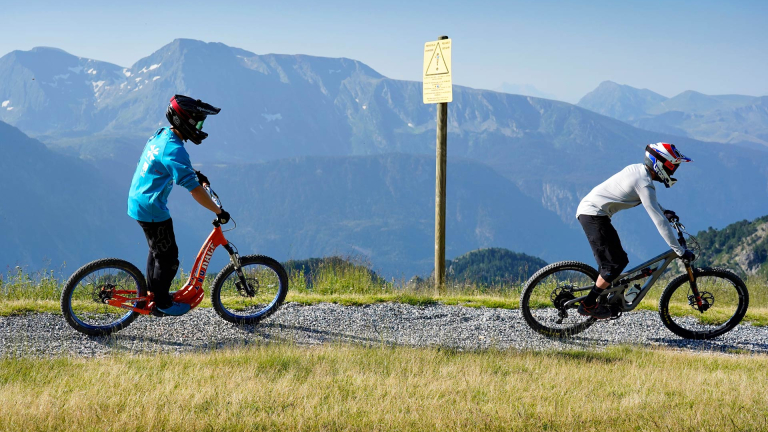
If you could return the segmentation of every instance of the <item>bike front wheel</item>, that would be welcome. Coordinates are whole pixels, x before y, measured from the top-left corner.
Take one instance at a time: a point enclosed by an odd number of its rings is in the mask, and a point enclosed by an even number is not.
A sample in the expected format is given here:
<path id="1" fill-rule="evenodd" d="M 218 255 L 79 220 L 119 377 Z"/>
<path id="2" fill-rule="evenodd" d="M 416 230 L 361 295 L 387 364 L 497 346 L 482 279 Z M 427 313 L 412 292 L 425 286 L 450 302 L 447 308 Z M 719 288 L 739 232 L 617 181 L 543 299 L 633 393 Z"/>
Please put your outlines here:
<path id="1" fill-rule="evenodd" d="M 527 324 L 534 330 L 546 336 L 555 337 L 568 337 L 584 331 L 594 323 L 595 319 L 578 314 L 575 305 L 567 309 L 563 307 L 565 303 L 576 298 L 586 295 L 594 284 L 599 274 L 595 269 L 584 263 L 572 261 L 564 261 L 549 265 L 539 270 L 526 282 L 521 293 L 520 306 L 521 312 Z"/>
<path id="2" fill-rule="evenodd" d="M 132 264 L 124 260 L 113 258 L 94 261 L 83 266 L 74 273 L 65 284 L 61 297 L 61 310 L 66 321 L 76 330 L 87 335 L 96 336 L 104 336 L 123 329 L 136 319 L 138 313 L 106 304 L 116 294 L 131 297 L 140 297 L 145 296 L 147 292 L 146 283 L 143 274 Z M 143 302 L 133 302 L 134 307 L 143 307 Z"/>
<path id="3" fill-rule="evenodd" d="M 728 332 L 741 322 L 747 311 L 749 300 L 748 290 L 743 280 L 729 270 L 715 268 L 694 268 L 693 273 L 701 299 L 701 304 L 694 296 L 688 274 L 680 275 L 669 283 L 659 300 L 659 310 L 663 324 L 674 333 L 684 338 L 693 339 L 710 339 Z"/>
<path id="4" fill-rule="evenodd" d="M 269 316 L 277 310 L 284 301 L 288 291 L 288 279 L 286 271 L 281 264 L 271 258 L 258 255 L 240 257 L 242 275 L 239 275 L 231 262 L 217 276 L 214 281 L 211 296 L 213 306 L 216 312 L 225 320 L 239 325 L 248 324 L 254 324 Z"/>

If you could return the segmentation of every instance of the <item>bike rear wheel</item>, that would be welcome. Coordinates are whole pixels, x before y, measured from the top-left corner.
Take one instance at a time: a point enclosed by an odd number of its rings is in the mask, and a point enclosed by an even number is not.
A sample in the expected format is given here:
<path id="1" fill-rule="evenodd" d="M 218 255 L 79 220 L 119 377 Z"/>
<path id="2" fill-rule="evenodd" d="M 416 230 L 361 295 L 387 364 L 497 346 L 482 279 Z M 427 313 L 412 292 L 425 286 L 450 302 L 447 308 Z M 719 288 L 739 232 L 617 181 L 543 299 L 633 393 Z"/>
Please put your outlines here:
<path id="1" fill-rule="evenodd" d="M 116 290 L 133 292 L 129 297 L 138 297 L 145 296 L 147 292 L 144 276 L 132 263 L 119 259 L 109 258 L 94 261 L 83 266 L 74 273 L 65 284 L 61 297 L 61 309 L 65 319 L 74 329 L 87 335 L 96 336 L 104 336 L 123 329 L 136 319 L 138 313 L 106 304 Z M 133 307 L 144 307 L 140 302 L 135 302 Z"/>
<path id="2" fill-rule="evenodd" d="M 693 268 L 698 290 L 703 304 L 699 305 L 693 295 L 688 274 L 680 275 L 669 283 L 659 300 L 659 310 L 662 321 L 667 328 L 679 336 L 690 339 L 710 339 L 728 332 L 741 322 L 747 311 L 749 300 L 748 290 L 743 280 L 729 270 L 714 268 Z"/>
<path id="3" fill-rule="evenodd" d="M 248 324 L 254 324 L 269 316 L 277 310 L 283 302 L 288 292 L 288 278 L 285 270 L 280 263 L 269 257 L 257 255 L 240 257 L 241 266 L 246 285 L 243 284 L 232 263 L 226 266 L 214 280 L 211 298 L 214 309 L 225 320 L 239 325 Z"/>
<path id="4" fill-rule="evenodd" d="M 596 321 L 592 318 L 583 316 L 577 313 L 575 305 L 565 310 L 558 307 L 568 301 L 586 295 L 589 291 L 572 291 L 577 288 L 592 288 L 598 276 L 598 272 L 590 266 L 581 262 L 565 261 L 549 265 L 541 269 L 531 276 L 524 286 L 521 294 L 520 305 L 521 312 L 527 324 L 534 330 L 543 335 L 553 337 L 568 337 L 584 331 Z"/>

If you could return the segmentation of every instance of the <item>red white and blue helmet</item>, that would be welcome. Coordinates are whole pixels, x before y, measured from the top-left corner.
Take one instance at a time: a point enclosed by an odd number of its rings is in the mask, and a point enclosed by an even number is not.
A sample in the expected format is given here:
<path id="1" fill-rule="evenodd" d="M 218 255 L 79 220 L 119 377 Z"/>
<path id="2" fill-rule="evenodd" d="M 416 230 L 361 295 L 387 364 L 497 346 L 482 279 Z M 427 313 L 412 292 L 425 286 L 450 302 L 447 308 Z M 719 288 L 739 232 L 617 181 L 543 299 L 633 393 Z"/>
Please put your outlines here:
<path id="1" fill-rule="evenodd" d="M 660 143 L 651 144 L 646 147 L 645 158 L 645 164 L 656 173 L 658 180 L 664 184 L 668 188 L 678 181 L 670 176 L 677 170 L 681 162 L 691 162 L 692 160 L 679 152 L 673 144 L 658 142 Z"/>

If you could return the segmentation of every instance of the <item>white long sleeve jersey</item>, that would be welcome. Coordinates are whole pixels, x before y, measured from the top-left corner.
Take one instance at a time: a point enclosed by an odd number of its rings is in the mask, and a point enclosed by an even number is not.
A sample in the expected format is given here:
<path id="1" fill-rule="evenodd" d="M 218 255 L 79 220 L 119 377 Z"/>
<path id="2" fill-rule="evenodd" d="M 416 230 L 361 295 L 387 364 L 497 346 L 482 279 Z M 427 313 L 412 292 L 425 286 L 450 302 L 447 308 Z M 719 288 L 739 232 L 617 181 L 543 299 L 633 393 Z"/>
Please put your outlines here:
<path id="1" fill-rule="evenodd" d="M 583 198 L 578 207 L 576 217 L 580 215 L 605 216 L 611 217 L 619 211 L 634 207 L 642 204 L 655 224 L 659 232 L 666 242 L 678 255 L 682 256 L 684 252 L 677 239 L 676 234 L 664 215 L 664 210 L 657 200 L 655 186 L 647 169 L 644 164 L 634 164 L 628 166 L 593 189 Z"/>

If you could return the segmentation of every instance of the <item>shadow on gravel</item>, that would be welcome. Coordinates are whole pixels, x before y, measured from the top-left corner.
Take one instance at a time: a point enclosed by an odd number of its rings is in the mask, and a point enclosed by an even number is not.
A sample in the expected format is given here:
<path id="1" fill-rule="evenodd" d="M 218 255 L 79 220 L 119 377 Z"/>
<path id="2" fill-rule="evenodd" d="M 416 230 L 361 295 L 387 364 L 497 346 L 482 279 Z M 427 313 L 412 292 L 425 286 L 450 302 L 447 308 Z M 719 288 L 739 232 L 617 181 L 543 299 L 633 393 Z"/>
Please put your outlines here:
<path id="1" fill-rule="evenodd" d="M 371 345 L 382 344 L 392 344 L 380 338 L 375 338 L 356 336 L 345 333 L 321 330 L 305 326 L 275 323 L 265 323 L 251 326 L 239 326 L 238 328 L 246 332 L 253 333 L 264 333 L 267 329 L 281 334 L 287 332 L 289 336 L 278 338 L 268 332 L 267 335 L 271 336 L 276 340 L 281 340 L 285 342 L 294 342 L 299 333 L 305 341 L 310 338 L 320 343 L 331 342 L 348 342 Z"/>
<path id="2" fill-rule="evenodd" d="M 230 335 L 222 340 L 218 340 L 210 337 L 206 340 L 192 337 L 187 340 L 171 340 L 167 338 L 144 335 L 115 334 L 108 336 L 83 336 L 93 343 L 101 346 L 106 351 L 134 353 L 142 353 L 184 351 L 188 352 L 216 350 L 271 342 L 295 344 L 313 344 L 333 342 L 343 342 L 367 345 L 393 344 L 392 342 L 377 338 L 360 337 L 340 332 L 326 331 L 304 326 L 273 323 L 262 323 L 254 325 L 232 326 L 241 332 L 240 337 Z"/>

